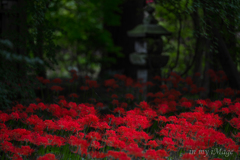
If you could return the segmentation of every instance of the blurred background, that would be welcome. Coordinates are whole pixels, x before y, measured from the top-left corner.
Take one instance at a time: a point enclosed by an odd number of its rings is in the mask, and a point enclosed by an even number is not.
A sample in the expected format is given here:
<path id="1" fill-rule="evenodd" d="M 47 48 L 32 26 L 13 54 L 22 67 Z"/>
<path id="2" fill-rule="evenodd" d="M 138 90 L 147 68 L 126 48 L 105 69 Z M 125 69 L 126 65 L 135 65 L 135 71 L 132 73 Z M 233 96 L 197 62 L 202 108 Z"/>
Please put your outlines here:
<path id="1" fill-rule="evenodd" d="M 153 1 L 139 0 L 42 0 L 35 1 L 28 0 L 0 0 L 0 50 L 1 56 L 0 81 L 1 85 L 0 92 L 0 104 L 11 105 L 13 99 L 27 99 L 35 94 L 34 88 L 41 86 L 36 81 L 36 76 L 51 79 L 58 77 L 64 79 L 71 78 L 71 70 L 76 70 L 79 77 L 89 76 L 93 80 L 110 78 L 115 74 L 123 74 L 135 79 L 147 77 L 145 81 L 150 81 L 153 76 L 167 77 L 174 71 L 183 78 L 191 77 L 198 87 L 203 87 L 207 90 L 202 97 L 207 98 L 214 81 L 221 81 L 219 77 L 226 80 L 225 75 L 228 77 L 228 81 L 222 81 L 222 88 L 230 87 L 240 90 L 240 81 L 239 72 L 240 68 L 239 43 L 239 29 L 240 5 L 237 1 L 227 2 L 223 0 L 204 1 L 190 0 L 157 0 Z M 133 37 L 127 33 L 139 25 L 153 22 L 146 22 L 151 15 L 155 18 L 153 23 L 162 27 L 172 34 L 160 36 L 161 42 L 153 43 L 157 38 L 145 36 L 141 39 L 148 42 L 144 49 L 144 43 L 138 43 L 140 37 Z M 131 61 L 131 54 L 139 51 L 148 54 L 153 53 L 168 57 L 158 61 L 165 65 L 155 65 L 152 69 L 147 66 L 151 60 L 147 57 L 145 66 Z M 147 10 L 147 6 L 154 8 L 153 12 Z M 211 71 L 218 73 L 215 78 Z M 138 44 L 143 44 L 143 49 L 140 48 Z"/>

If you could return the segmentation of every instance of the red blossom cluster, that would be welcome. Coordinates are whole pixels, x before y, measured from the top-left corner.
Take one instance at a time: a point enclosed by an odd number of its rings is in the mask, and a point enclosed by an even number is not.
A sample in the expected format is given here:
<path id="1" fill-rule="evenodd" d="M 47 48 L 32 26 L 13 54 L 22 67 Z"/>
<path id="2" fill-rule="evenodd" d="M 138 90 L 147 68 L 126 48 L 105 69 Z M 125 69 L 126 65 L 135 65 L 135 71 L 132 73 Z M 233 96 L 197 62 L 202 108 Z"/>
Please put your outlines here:
<path id="1" fill-rule="evenodd" d="M 13 159 L 25 159 L 33 155 L 36 150 L 41 147 L 61 147 L 66 145 L 70 146 L 72 153 L 78 154 L 82 157 L 116 159 L 126 160 L 144 158 L 148 160 L 156 159 L 162 160 L 177 154 L 182 150 L 208 150 L 217 146 L 232 152 L 239 153 L 239 145 L 240 134 L 235 132 L 230 136 L 224 135 L 222 127 L 227 123 L 237 131 L 240 129 L 240 103 L 229 98 L 224 98 L 220 100 L 211 101 L 210 99 L 203 99 L 193 100 L 183 97 L 180 90 L 188 91 L 192 94 L 203 92 L 203 88 L 195 86 L 190 76 L 184 79 L 172 71 L 169 78 L 162 78 L 159 76 L 155 76 L 156 83 L 146 83 L 147 87 L 158 86 L 158 91 L 151 93 L 147 93 L 147 97 L 152 101 L 138 101 L 138 97 L 132 92 L 126 92 L 122 94 L 111 93 L 108 97 L 110 100 L 109 104 L 101 102 L 92 97 L 90 103 L 80 103 L 70 102 L 63 96 L 58 96 L 59 102 L 56 104 L 45 104 L 41 102 L 37 104 L 31 103 L 28 107 L 18 104 L 11 109 L 9 113 L 0 111 L 0 149 L 9 157 Z M 134 89 L 138 90 L 144 86 L 143 84 L 123 75 L 116 74 L 113 79 L 104 80 L 104 86 L 113 91 L 119 90 L 122 91 L 120 85 L 125 85 L 127 89 Z M 181 159 L 210 159 L 209 155 L 205 154 L 190 154 L 186 152 L 178 158 Z M 85 76 L 86 84 L 80 88 L 86 90 L 99 87 L 97 81 L 91 80 Z M 37 160 L 57 159 L 54 154 L 49 153 L 42 156 L 36 156 Z M 111 112 L 103 116 L 99 115 L 98 109 L 108 107 L 111 105 Z M 27 128 L 8 127 L 8 125 L 14 122 L 24 124 Z M 43 111 L 52 116 L 51 120 L 38 115 L 39 111 Z M 63 90 L 60 86 L 52 86 L 51 90 L 58 91 Z M 80 97 L 75 93 L 71 93 L 69 97 Z M 61 83 L 59 79 L 54 79 L 53 83 Z M 167 84 L 158 84 L 159 81 L 169 82 Z M 223 72 L 218 71 L 217 75 L 224 76 Z M 228 115 L 228 119 L 222 117 L 222 115 Z M 232 91 L 226 88 L 225 92 Z M 44 79 L 38 78 L 43 83 Z M 199 72 L 194 76 L 200 76 Z M 72 71 L 74 76 L 77 72 Z M 32 148 L 33 145 L 38 147 Z M 213 72 L 210 71 L 213 77 Z M 131 108 L 134 104 L 134 109 Z"/>

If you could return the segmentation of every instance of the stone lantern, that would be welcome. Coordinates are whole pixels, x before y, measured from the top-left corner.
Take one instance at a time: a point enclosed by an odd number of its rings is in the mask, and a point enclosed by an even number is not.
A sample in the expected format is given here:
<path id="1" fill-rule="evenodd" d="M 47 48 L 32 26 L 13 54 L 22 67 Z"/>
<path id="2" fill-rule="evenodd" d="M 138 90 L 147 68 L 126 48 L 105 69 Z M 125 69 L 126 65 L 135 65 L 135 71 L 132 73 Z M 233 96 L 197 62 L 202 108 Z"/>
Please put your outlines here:
<path id="1" fill-rule="evenodd" d="M 129 55 L 130 61 L 134 66 L 138 66 L 137 73 L 137 78 L 142 80 L 143 83 L 147 82 L 149 75 L 153 76 L 153 73 L 160 72 L 161 72 L 161 68 L 165 66 L 169 60 L 169 56 L 167 56 L 161 55 L 163 48 L 163 42 L 161 36 L 166 36 L 171 35 L 171 32 L 167 31 L 165 28 L 158 24 L 158 21 L 154 18 L 153 14 L 155 10 L 153 7 L 147 5 L 146 10 L 146 14 L 147 14 L 144 19 L 142 24 L 137 25 L 134 29 L 128 31 L 128 36 L 136 38 L 135 47 L 135 52 Z"/>

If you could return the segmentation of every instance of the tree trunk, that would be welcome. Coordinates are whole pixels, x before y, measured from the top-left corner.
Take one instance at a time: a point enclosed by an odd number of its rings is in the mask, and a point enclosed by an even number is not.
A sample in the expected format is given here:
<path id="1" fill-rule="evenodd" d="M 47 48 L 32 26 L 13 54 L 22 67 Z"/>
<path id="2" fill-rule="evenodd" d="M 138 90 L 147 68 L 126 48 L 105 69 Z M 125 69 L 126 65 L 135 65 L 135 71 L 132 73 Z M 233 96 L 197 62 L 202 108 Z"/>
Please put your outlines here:
<path id="1" fill-rule="evenodd" d="M 129 54 L 134 52 L 134 45 L 135 39 L 130 37 L 128 37 L 127 32 L 132 29 L 143 21 L 143 12 L 142 10 L 144 6 L 145 1 L 143 0 L 134 0 L 128 1 L 129 0 L 125 1 L 121 7 L 122 8 L 121 21 L 121 25 L 119 26 L 105 26 L 105 27 L 112 35 L 113 40 L 115 45 L 123 48 L 121 51 L 124 54 L 125 58 L 121 58 L 117 57 L 110 53 L 108 56 L 111 57 L 116 58 L 116 63 L 111 66 L 112 67 L 107 67 L 103 66 L 101 72 L 109 69 L 119 71 L 123 70 L 123 74 L 125 74 L 128 76 L 132 75 L 132 72 L 134 72 L 134 66 L 130 63 L 129 58 Z"/>
<path id="2" fill-rule="evenodd" d="M 217 39 L 218 49 L 218 57 L 223 69 L 226 74 L 227 75 L 230 86 L 234 89 L 240 89 L 240 76 L 239 76 L 237 68 L 233 61 L 231 56 L 226 45 L 226 44 L 223 39 L 219 31 L 212 22 L 211 27 L 212 25 L 212 30 L 214 37 L 218 38 Z"/>
<path id="3" fill-rule="evenodd" d="M 202 73 L 202 59 L 204 51 L 204 47 L 207 45 L 206 42 L 206 38 L 205 38 L 199 34 L 200 32 L 200 28 L 201 28 L 200 24 L 200 20 L 198 12 L 198 8 L 196 7 L 195 6 L 195 10 L 191 15 L 194 27 L 195 35 L 194 35 L 196 39 L 195 49 L 194 64 L 193 74 L 193 78 L 192 78 L 194 83 L 199 87 L 201 84 L 201 78 L 194 76 L 194 73 L 198 72 Z M 203 74 L 205 74 L 204 72 Z"/>

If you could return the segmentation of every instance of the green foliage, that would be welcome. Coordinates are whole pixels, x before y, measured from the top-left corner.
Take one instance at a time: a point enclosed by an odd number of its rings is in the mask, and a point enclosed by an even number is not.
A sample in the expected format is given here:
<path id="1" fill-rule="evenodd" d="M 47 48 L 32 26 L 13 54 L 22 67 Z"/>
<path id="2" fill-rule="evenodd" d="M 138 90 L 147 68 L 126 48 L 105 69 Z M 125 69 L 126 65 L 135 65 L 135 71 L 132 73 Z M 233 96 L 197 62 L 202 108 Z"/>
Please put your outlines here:
<path id="1" fill-rule="evenodd" d="M 120 15 L 119 17 L 120 10 L 118 6 L 123 2 L 120 0 L 113 1 L 109 0 L 84 0 L 80 2 L 75 0 L 66 1 L 62 0 L 59 1 L 55 0 L 50 3 L 49 8 L 49 12 L 47 12 L 47 19 L 56 27 L 59 29 L 54 33 L 60 37 L 55 41 L 60 47 L 60 53 L 56 56 L 60 63 L 61 69 L 68 70 L 68 67 L 76 67 L 80 70 L 90 70 L 95 68 L 91 66 L 101 65 L 103 63 L 112 63 L 115 61 L 104 56 L 103 57 L 104 53 L 108 52 L 117 54 L 119 56 L 123 56 L 120 52 L 120 48 L 115 46 L 112 40 L 111 35 L 104 27 L 104 25 L 110 25 L 112 26 L 120 24 Z"/>
<path id="2" fill-rule="evenodd" d="M 0 40 L 0 59 L 1 57 L 0 66 L 0 105 L 1 105 L 0 109 L 10 109 L 15 101 L 24 104 L 32 103 L 32 101 L 35 97 L 34 89 L 35 89 L 41 85 L 36 81 L 36 74 L 39 70 L 43 70 L 47 67 L 51 67 L 51 63 L 52 64 L 56 63 L 55 56 L 56 45 L 54 44 L 53 39 L 54 39 L 53 32 L 55 30 L 45 18 L 46 7 L 48 2 L 47 0 L 43 0 L 33 1 L 28 0 L 19 4 L 22 6 L 14 5 L 8 10 L 11 11 L 7 14 L 2 14 L 9 20 L 4 22 L 3 24 L 6 30 L 1 33 L 2 40 Z M 19 16 L 14 15 L 18 12 Z"/>
<path id="3" fill-rule="evenodd" d="M 174 63 L 177 56 L 177 43 L 179 28 L 179 18 L 181 17 L 182 28 L 181 29 L 181 37 L 179 49 L 180 54 L 179 55 L 179 61 L 177 66 L 174 70 L 175 72 L 182 73 L 186 67 L 187 62 L 189 63 L 194 54 L 194 50 L 195 40 L 191 40 L 189 39 L 193 39 L 193 26 L 191 21 L 191 17 L 185 12 L 186 6 L 185 8 L 184 2 L 179 2 L 175 4 L 167 3 L 163 5 L 157 4 L 155 6 L 157 19 L 161 19 L 160 20 L 159 24 L 168 29 L 168 31 L 172 32 L 172 36 L 170 37 L 163 37 L 164 44 L 163 53 L 165 55 L 171 56 L 169 62 L 165 68 L 163 70 L 164 73 L 168 73 L 169 69 Z"/>
<path id="4" fill-rule="evenodd" d="M 12 107 L 12 103 L 13 101 L 17 101 L 21 103 L 25 103 L 26 101 L 25 100 L 33 98 L 35 94 L 33 88 L 36 88 L 36 83 L 34 78 L 30 76 L 23 73 L 24 70 L 30 70 L 30 66 L 32 66 L 38 64 L 43 64 L 43 61 L 38 58 L 31 58 L 14 53 L 12 53 L 13 45 L 9 40 L 0 40 L 0 55 L 1 59 L 0 64 L 0 84 L 1 88 L 0 89 L 0 102 L 1 106 L 0 109 L 8 109 Z M 22 70 L 18 70 L 20 65 Z"/>
<path id="5" fill-rule="evenodd" d="M 215 0 L 211 1 L 201 0 L 183 0 L 179 1 L 173 0 L 155 0 L 156 4 L 155 6 L 157 11 L 156 16 L 161 19 L 160 24 L 169 29 L 169 31 L 173 32 L 173 37 L 171 38 L 176 40 L 174 41 L 169 41 L 169 39 L 165 39 L 165 54 L 170 55 L 172 61 L 168 62 L 168 66 L 171 66 L 174 61 L 176 54 L 177 33 L 179 30 L 179 21 L 182 20 L 182 28 L 180 46 L 185 49 L 180 51 L 180 57 L 182 53 L 184 56 L 179 58 L 179 64 L 181 64 L 185 61 L 184 57 L 193 57 L 196 44 L 196 38 L 202 37 L 212 42 L 206 47 L 204 49 L 205 52 L 217 53 L 217 49 L 216 44 L 213 44 L 216 40 L 212 33 L 212 29 L 213 25 L 220 31 L 226 43 L 230 47 L 228 48 L 231 55 L 235 61 L 235 63 L 239 63 L 239 59 L 237 58 L 239 54 L 239 39 L 236 39 L 237 42 L 233 42 L 234 37 L 236 37 L 236 33 L 240 31 L 239 25 L 240 21 L 240 2 L 235 0 L 236 1 Z M 178 66 L 173 70 L 180 72 L 186 68 L 186 65 Z M 193 19 L 194 14 L 197 14 L 199 19 L 195 17 Z M 194 26 L 194 23 L 198 23 L 198 26 Z M 167 46 L 172 44 L 174 47 Z M 171 50 L 168 49 L 171 48 Z"/>

